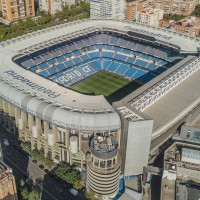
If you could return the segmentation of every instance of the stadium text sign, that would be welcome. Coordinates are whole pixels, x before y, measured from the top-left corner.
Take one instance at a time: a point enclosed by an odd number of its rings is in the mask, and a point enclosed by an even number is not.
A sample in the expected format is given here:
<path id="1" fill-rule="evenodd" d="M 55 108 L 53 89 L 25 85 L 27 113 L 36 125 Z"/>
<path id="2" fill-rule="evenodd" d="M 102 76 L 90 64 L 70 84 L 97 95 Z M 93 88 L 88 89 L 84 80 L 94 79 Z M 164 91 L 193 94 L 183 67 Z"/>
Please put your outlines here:
<path id="1" fill-rule="evenodd" d="M 172 38 L 172 37 L 160 34 L 153 33 L 153 32 L 141 29 L 135 28 L 128 26 L 126 26 L 125 29 L 126 29 L 137 32 L 149 35 L 154 37 L 158 37 L 168 40 Z"/>
<path id="2" fill-rule="evenodd" d="M 8 70 L 10 71 L 5 71 L 4 73 L 16 80 L 20 81 L 24 84 L 25 84 L 33 89 L 35 89 L 39 91 L 41 91 L 46 94 L 48 94 L 48 96 L 52 98 L 55 98 L 61 95 L 54 92 L 53 91 L 41 86 L 36 83 L 34 83 L 31 81 L 18 74 L 12 70 Z"/>

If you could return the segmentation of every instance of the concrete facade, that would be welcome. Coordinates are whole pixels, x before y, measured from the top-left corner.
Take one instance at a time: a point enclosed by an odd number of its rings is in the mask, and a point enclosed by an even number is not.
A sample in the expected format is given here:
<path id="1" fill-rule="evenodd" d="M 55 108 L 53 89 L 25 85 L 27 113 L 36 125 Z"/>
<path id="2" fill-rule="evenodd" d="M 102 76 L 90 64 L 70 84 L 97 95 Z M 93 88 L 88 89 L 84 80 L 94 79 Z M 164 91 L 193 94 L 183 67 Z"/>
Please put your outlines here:
<path id="1" fill-rule="evenodd" d="M 125 0 L 91 0 L 90 3 L 90 18 L 93 19 L 107 19 L 124 20 L 125 18 Z"/>

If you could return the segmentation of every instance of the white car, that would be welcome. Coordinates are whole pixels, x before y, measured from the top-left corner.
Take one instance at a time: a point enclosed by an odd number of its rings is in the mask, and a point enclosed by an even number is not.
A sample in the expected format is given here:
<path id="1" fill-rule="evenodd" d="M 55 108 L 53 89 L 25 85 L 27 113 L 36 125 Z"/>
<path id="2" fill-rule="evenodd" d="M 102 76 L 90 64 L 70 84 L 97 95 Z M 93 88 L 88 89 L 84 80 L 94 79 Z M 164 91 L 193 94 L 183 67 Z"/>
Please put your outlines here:
<path id="1" fill-rule="evenodd" d="M 69 190 L 69 191 L 72 195 L 77 196 L 78 195 L 78 191 L 76 189 L 72 188 L 70 189 Z"/>
<path id="2" fill-rule="evenodd" d="M 9 146 L 9 144 L 8 139 L 4 138 L 3 140 L 3 144 L 7 146 Z"/>

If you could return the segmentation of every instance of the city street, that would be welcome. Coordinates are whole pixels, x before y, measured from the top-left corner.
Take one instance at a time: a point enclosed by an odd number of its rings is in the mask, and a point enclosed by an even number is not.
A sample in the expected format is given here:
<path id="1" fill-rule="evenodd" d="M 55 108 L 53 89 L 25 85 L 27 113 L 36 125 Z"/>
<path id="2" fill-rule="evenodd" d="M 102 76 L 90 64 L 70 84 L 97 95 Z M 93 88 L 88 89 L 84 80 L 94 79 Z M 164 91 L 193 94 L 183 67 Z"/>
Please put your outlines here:
<path id="1" fill-rule="evenodd" d="M 15 175 L 16 179 L 16 180 L 25 179 L 29 177 L 34 180 L 39 180 L 37 179 L 43 180 L 42 186 L 43 184 L 41 199 L 44 200 L 75 200 L 86 199 L 83 193 L 79 192 L 78 196 L 74 196 L 69 192 L 69 188 L 60 183 L 53 178 L 47 174 L 35 164 L 26 156 L 24 155 L 13 147 L 13 145 L 16 142 L 12 139 L 12 135 L 8 133 L 1 127 L 0 130 L 0 139 L 3 152 L 3 157 L 4 161 L 7 165 L 13 169 L 13 174 Z M 9 143 L 9 147 L 3 144 L 3 140 L 4 138 L 8 138 Z"/>

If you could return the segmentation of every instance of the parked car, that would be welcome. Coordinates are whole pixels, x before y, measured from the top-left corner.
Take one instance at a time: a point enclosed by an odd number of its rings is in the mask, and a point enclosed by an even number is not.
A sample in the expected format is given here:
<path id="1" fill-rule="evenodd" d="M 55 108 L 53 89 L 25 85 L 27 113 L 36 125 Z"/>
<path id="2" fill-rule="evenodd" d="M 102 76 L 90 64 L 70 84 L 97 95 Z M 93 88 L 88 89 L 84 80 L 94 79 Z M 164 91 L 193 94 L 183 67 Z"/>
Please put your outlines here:
<path id="1" fill-rule="evenodd" d="M 4 138 L 3 140 L 3 144 L 7 146 L 9 146 L 9 143 L 7 138 Z"/>
<path id="2" fill-rule="evenodd" d="M 72 195 L 77 196 L 78 195 L 78 191 L 76 189 L 72 188 L 70 189 L 69 190 L 69 191 Z"/>

